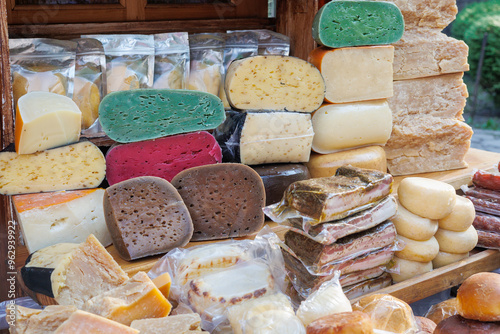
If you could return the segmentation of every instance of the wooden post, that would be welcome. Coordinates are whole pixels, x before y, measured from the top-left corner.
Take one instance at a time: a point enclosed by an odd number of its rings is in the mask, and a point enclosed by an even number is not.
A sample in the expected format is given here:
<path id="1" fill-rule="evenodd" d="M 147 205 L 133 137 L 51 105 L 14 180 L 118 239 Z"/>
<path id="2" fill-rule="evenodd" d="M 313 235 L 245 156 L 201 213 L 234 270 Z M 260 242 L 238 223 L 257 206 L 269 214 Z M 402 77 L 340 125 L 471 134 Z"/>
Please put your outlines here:
<path id="1" fill-rule="evenodd" d="M 310 51 L 314 49 L 316 45 L 311 33 L 313 19 L 319 8 L 319 0 L 295 0 L 291 1 L 287 0 L 277 0 L 276 21 L 276 26 L 277 32 L 284 34 L 290 37 L 291 43 L 291 55 L 307 60 Z"/>

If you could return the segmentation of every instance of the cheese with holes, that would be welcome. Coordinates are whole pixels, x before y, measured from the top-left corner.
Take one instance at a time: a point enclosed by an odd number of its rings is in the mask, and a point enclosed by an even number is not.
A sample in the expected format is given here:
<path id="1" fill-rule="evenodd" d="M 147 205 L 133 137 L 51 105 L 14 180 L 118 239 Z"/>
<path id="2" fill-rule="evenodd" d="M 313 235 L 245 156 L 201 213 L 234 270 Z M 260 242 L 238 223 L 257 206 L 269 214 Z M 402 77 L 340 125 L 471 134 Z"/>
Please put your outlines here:
<path id="1" fill-rule="evenodd" d="M 450 73 L 458 73 L 470 70 L 467 60 L 468 54 L 468 46 L 462 40 L 457 40 L 442 33 L 437 30 L 427 29 L 406 30 L 402 37 L 398 42 L 394 43 L 394 80 L 402 80 L 434 76 Z"/>
<path id="2" fill-rule="evenodd" d="M 72 99 L 62 95 L 46 92 L 31 92 L 21 97 L 18 101 L 16 109 L 15 132 L 15 149 L 18 154 L 29 154 L 76 142 L 79 140 L 81 129 L 81 111 Z"/>
<path id="3" fill-rule="evenodd" d="M 312 27 L 312 35 L 316 42 L 324 46 L 332 48 L 339 48 L 349 46 L 384 45 L 394 43 L 400 39 L 404 30 L 404 24 L 403 17 L 399 8 L 394 4 L 387 2 L 382 3 L 373 1 L 368 2 L 364 1 L 333 1 L 323 5 L 315 16 Z"/>
<path id="4" fill-rule="evenodd" d="M 102 293 L 88 300 L 83 306 L 83 310 L 96 314 L 128 326 L 135 320 L 141 319 L 166 317 L 170 313 L 171 305 L 165 297 L 150 279 L 146 273 L 142 272 L 138 272 L 126 282 L 119 286 L 111 290 Z"/>
<path id="5" fill-rule="evenodd" d="M 67 190 L 99 187 L 105 176 L 105 159 L 100 149 L 90 142 L 83 141 L 78 143 L 53 149 L 26 155 L 19 155 L 14 152 L 0 152 L 0 194 L 9 195 L 40 192 L 47 192 L 61 190 Z"/>
<path id="6" fill-rule="evenodd" d="M 319 69 L 325 81 L 326 88 L 325 97 L 325 102 L 335 103 L 358 102 L 360 101 L 389 98 L 393 95 L 393 69 L 394 47 L 390 45 L 382 46 L 350 47 L 334 49 L 323 47 L 316 48 L 309 55 L 308 60 Z"/>
<path id="7" fill-rule="evenodd" d="M 135 320 L 131 323 L 130 327 L 139 330 L 141 334 L 150 334 L 169 333 L 182 334 L 202 332 L 200 327 L 201 323 L 200 315 L 196 313 L 186 314 L 172 315 L 167 317 Z"/>
<path id="8" fill-rule="evenodd" d="M 103 131 L 112 139 L 118 142 L 125 143 L 154 139 L 170 135 L 213 129 L 223 122 L 225 117 L 222 101 L 212 94 L 204 92 L 188 90 L 171 90 L 138 89 L 132 90 L 115 92 L 107 95 L 103 99 L 99 107 L 99 118 Z"/>
<path id="9" fill-rule="evenodd" d="M 312 145 L 312 150 L 318 153 L 325 154 L 332 153 L 341 150 L 371 145 L 384 145 L 390 137 L 392 129 L 392 113 L 386 100 L 375 100 L 355 103 L 335 104 L 325 104 L 314 113 L 312 117 L 312 121 L 314 133 L 314 137 Z"/>
<path id="10" fill-rule="evenodd" d="M 89 313 L 84 311 L 78 310 L 71 315 L 53 334 L 74 334 L 81 333 L 104 334 L 139 334 L 139 331 L 119 323 L 94 314 Z"/>
<path id="11" fill-rule="evenodd" d="M 77 311 L 77 308 L 73 306 L 49 305 L 42 310 L 38 309 L 30 309 L 16 304 L 16 319 L 14 324 L 10 329 L 10 333 L 15 334 L 41 334 L 52 333 L 65 321 L 70 317 L 73 312 Z"/>
<path id="12" fill-rule="evenodd" d="M 323 101 L 325 89 L 323 78 L 317 68 L 311 64 L 299 58 L 287 56 L 253 56 L 232 62 L 227 70 L 225 82 L 225 90 L 230 105 L 237 109 L 258 111 L 263 110 L 298 112 L 304 112 L 309 113 L 317 109 Z"/>
<path id="13" fill-rule="evenodd" d="M 388 99 L 389 106 L 392 110 L 394 123 L 399 123 L 406 118 L 422 115 L 443 118 L 457 119 L 463 121 L 463 112 L 468 94 L 467 88 L 462 78 L 463 72 L 458 73 L 446 74 L 437 76 L 397 81 L 394 82 L 394 96 Z"/>
<path id="14" fill-rule="evenodd" d="M 398 124 L 393 124 L 393 130 L 390 138 L 384 147 L 386 154 L 389 173 L 395 176 L 458 169 L 467 167 L 465 156 L 470 147 L 470 143 L 473 132 L 471 127 L 465 123 L 454 119 L 449 119 L 434 117 L 418 116 L 404 119 Z"/>
<path id="15" fill-rule="evenodd" d="M 83 243 L 90 234 L 94 234 L 99 241 L 105 246 L 109 246 L 112 242 L 104 217 L 103 204 L 104 189 L 90 189 L 86 190 L 65 191 L 48 193 L 15 195 L 12 198 L 25 244 L 30 254 L 45 247 L 59 243 Z"/>

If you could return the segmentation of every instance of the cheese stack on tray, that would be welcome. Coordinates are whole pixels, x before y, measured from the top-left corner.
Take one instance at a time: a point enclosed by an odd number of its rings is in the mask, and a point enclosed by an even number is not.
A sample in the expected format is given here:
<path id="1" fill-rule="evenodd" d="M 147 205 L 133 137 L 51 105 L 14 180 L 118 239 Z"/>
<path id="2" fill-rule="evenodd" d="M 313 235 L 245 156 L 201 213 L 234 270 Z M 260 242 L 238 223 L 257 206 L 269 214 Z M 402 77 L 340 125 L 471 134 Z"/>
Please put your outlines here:
<path id="1" fill-rule="evenodd" d="M 321 71 L 326 83 L 325 103 L 313 114 L 312 120 L 315 134 L 312 146 L 313 153 L 307 165 L 313 177 L 333 176 L 337 167 L 348 164 L 359 167 L 374 169 L 384 172 L 387 170 L 385 153 L 381 146 L 386 143 L 392 130 L 392 113 L 386 100 L 393 95 L 393 69 L 394 47 L 390 44 L 398 41 L 403 34 L 404 24 L 402 15 L 397 6 L 391 3 L 370 1 L 332 1 L 323 6 L 315 17 L 312 28 L 313 37 L 320 46 L 311 52 L 308 59 Z"/>
<path id="2" fill-rule="evenodd" d="M 450 0 L 437 2 L 416 0 L 402 1 L 390 0 L 400 7 L 405 21 L 405 31 L 400 41 L 394 43 L 394 96 L 387 101 L 393 113 L 393 127 L 391 137 L 384 147 L 389 171 L 392 175 L 404 175 L 447 170 L 467 167 L 464 157 L 470 146 L 472 130 L 463 120 L 462 115 L 468 93 L 462 78 L 463 72 L 470 70 L 467 62 L 468 46 L 462 41 L 456 40 L 440 32 L 453 21 L 457 12 L 456 1 Z"/>

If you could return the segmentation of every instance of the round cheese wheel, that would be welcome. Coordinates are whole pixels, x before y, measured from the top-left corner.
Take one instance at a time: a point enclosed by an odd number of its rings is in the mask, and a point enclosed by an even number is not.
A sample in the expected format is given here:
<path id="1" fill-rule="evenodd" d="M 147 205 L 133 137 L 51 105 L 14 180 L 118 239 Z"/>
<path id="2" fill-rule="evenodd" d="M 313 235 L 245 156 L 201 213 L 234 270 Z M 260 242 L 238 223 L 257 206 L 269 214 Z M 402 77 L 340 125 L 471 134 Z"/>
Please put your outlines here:
<path id="1" fill-rule="evenodd" d="M 432 261 L 433 263 L 433 267 L 434 269 L 442 267 L 452 263 L 457 262 L 461 260 L 469 257 L 469 252 L 454 254 L 456 253 L 451 253 L 440 251 Z"/>
<path id="2" fill-rule="evenodd" d="M 390 273 L 394 282 L 397 283 L 428 272 L 432 271 L 433 267 L 431 261 L 427 262 L 421 262 L 408 260 L 399 258 L 395 256 L 393 260 L 395 267 L 399 267 L 399 274 L 395 273 Z"/>
<path id="3" fill-rule="evenodd" d="M 474 220 L 475 216 L 475 211 L 474 206 L 471 200 L 462 196 L 457 196 L 455 205 L 451 214 L 443 218 L 438 221 L 440 228 L 448 230 L 453 231 L 459 232 L 467 230 L 472 224 Z"/>
<path id="4" fill-rule="evenodd" d="M 408 260 L 422 262 L 428 262 L 433 260 L 439 251 L 439 245 L 437 241 L 433 235 L 430 239 L 423 241 L 417 241 L 398 235 L 396 240 L 404 242 L 405 246 L 401 251 L 396 251 L 395 253 L 397 257 Z"/>
<path id="5" fill-rule="evenodd" d="M 439 226 L 437 221 L 426 218 L 421 217 L 412 213 L 399 203 L 398 206 L 398 210 L 396 216 L 391 219 L 395 226 L 398 234 L 407 238 L 419 241 L 429 240 L 436 232 Z"/>
<path id="6" fill-rule="evenodd" d="M 460 232 L 451 231 L 444 229 L 439 228 L 435 235 L 440 247 L 440 251 L 457 254 L 464 253 L 471 251 L 476 245 L 478 241 L 478 236 L 477 232 L 473 226 L 470 226 L 466 231 Z"/>
<path id="7" fill-rule="evenodd" d="M 420 177 L 408 177 L 402 180 L 398 188 L 398 197 L 400 202 L 406 209 L 415 214 L 422 217 L 432 219 L 441 219 L 449 215 L 452 211 L 456 201 L 456 197 L 455 189 L 450 185 L 441 181 Z"/>

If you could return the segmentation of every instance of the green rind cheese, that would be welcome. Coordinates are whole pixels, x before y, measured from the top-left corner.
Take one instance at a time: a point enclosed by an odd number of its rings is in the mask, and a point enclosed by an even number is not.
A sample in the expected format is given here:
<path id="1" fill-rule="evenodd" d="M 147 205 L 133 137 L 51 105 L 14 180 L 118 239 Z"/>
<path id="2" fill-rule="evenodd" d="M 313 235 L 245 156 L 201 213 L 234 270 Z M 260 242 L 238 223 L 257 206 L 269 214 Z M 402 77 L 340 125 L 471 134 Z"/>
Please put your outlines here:
<path id="1" fill-rule="evenodd" d="M 224 108 L 221 100 L 215 95 L 203 92 L 188 90 L 173 90 L 140 89 L 109 93 L 102 101 L 99 108 L 99 118 L 104 132 L 112 139 L 118 142 L 127 143 L 159 138 L 165 136 L 190 132 L 213 129 L 223 122 L 225 118 Z"/>
<path id="2" fill-rule="evenodd" d="M 400 9 L 392 3 L 385 2 L 365 1 L 332 1 L 322 7 L 315 17 L 312 28 L 313 37 L 317 43 L 327 47 L 336 48 L 352 46 L 362 46 L 391 44 L 396 42 L 402 37 L 404 30 L 404 21 Z"/>

